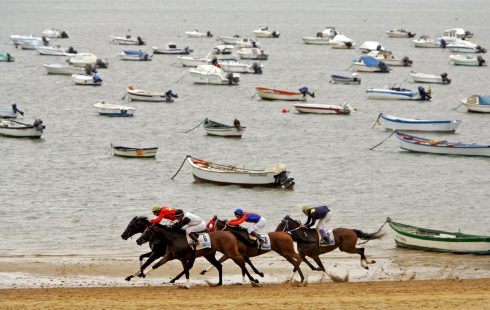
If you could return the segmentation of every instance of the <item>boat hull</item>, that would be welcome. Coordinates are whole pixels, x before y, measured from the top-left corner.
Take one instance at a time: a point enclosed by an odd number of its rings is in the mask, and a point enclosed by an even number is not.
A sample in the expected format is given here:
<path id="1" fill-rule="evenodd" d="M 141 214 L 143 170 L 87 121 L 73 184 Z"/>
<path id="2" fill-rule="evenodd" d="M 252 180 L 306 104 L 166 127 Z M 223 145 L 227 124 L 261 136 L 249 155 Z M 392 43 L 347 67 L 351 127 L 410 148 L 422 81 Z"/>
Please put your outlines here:
<path id="1" fill-rule="evenodd" d="M 23 138 L 29 138 L 36 139 L 41 138 L 42 134 L 43 134 L 43 130 L 39 130 L 34 126 L 16 122 L 8 120 L 4 120 L 0 119 L 0 135 L 8 137 Z"/>
<path id="2" fill-rule="evenodd" d="M 44 68 L 47 70 L 47 74 L 69 75 L 77 74 L 81 75 L 85 73 L 84 69 L 80 67 L 71 66 L 59 64 L 43 64 Z"/>
<path id="3" fill-rule="evenodd" d="M 128 101 L 138 101 L 159 102 L 173 102 L 173 99 L 168 100 L 164 93 L 162 92 L 152 92 L 136 89 L 129 89 L 128 87 L 127 91 L 127 95 Z"/>
<path id="4" fill-rule="evenodd" d="M 133 158 L 152 158 L 156 157 L 156 154 L 158 150 L 158 147 L 150 148 L 133 148 L 117 146 L 112 146 L 112 151 L 114 156 Z"/>
<path id="5" fill-rule="evenodd" d="M 303 37 L 302 39 L 305 44 L 318 45 L 329 45 L 331 44 L 331 40 L 330 38 L 318 37 Z"/>
<path id="6" fill-rule="evenodd" d="M 272 89 L 258 87 L 257 89 L 256 87 L 256 92 L 259 97 L 264 100 L 272 100 L 293 101 L 306 101 L 306 96 L 301 93 L 297 92 L 291 92 Z"/>
<path id="7" fill-rule="evenodd" d="M 460 101 L 465 105 L 465 106 L 469 112 L 486 113 L 490 113 L 490 104 L 480 104 L 479 96 L 470 96 L 472 97 L 465 98 Z"/>
<path id="8" fill-rule="evenodd" d="M 441 84 L 449 84 L 450 80 L 449 79 L 443 80 L 443 79 L 440 75 L 436 75 L 417 73 L 410 73 L 410 77 L 411 77 L 413 82 L 422 83 Z"/>
<path id="9" fill-rule="evenodd" d="M 379 119 L 381 128 L 387 130 L 414 131 L 441 132 L 455 132 L 462 122 L 459 120 L 424 120 L 408 119 L 395 117 L 388 115 L 380 114 Z"/>
<path id="10" fill-rule="evenodd" d="M 94 105 L 94 106 L 97 110 L 99 114 L 103 116 L 114 117 L 131 117 L 134 115 L 135 109 L 131 107 L 127 107 L 108 103 L 104 102 L 99 102 L 95 104 Z"/>
<path id="11" fill-rule="evenodd" d="M 418 93 L 409 91 L 397 91 L 378 89 L 367 89 L 366 92 L 368 96 L 369 99 L 395 100 L 420 100 L 420 96 Z"/>
<path id="12" fill-rule="evenodd" d="M 337 105 L 315 104 L 295 104 L 294 107 L 297 111 L 302 113 L 325 114 L 339 114 L 346 115 L 350 114 L 350 108 L 344 108 L 343 106 Z"/>
<path id="13" fill-rule="evenodd" d="M 469 66 L 486 66 L 486 62 L 483 62 L 479 61 L 477 57 L 470 56 L 450 55 L 449 57 L 452 62 L 456 65 Z"/>
<path id="14" fill-rule="evenodd" d="M 207 135 L 214 136 L 226 137 L 241 138 L 245 131 L 245 127 L 240 127 L 240 129 L 232 128 L 207 128 L 205 127 L 204 129 Z"/>
<path id="15" fill-rule="evenodd" d="M 72 80 L 75 85 L 90 86 L 100 86 L 102 85 L 102 81 L 94 81 L 94 79 L 90 76 L 85 75 L 73 74 L 72 76 Z"/>

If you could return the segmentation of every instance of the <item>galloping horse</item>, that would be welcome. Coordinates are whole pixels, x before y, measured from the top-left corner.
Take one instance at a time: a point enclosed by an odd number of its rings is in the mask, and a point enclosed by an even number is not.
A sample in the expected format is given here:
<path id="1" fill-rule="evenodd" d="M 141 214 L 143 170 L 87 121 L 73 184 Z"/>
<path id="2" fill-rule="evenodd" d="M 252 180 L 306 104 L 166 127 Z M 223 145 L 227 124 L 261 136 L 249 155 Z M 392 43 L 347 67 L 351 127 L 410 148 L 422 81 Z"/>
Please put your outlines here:
<path id="1" fill-rule="evenodd" d="M 297 246 L 299 254 L 305 263 L 313 270 L 326 271 L 319 257 L 319 255 L 335 250 L 337 247 L 341 251 L 348 253 L 357 254 L 361 255 L 361 266 L 366 269 L 369 269 L 368 264 L 372 264 L 376 261 L 367 259 L 364 253 L 365 249 L 363 248 L 356 248 L 356 245 L 358 238 L 365 240 L 380 239 L 384 234 L 379 232 L 368 234 L 356 229 L 342 228 L 337 228 L 333 229 L 335 244 L 328 246 L 320 245 L 320 241 L 318 233 L 315 229 L 310 229 L 302 226 L 300 222 L 292 219 L 288 216 L 284 217 L 277 227 L 275 231 L 283 231 L 288 233 L 292 236 L 293 240 L 297 242 Z M 317 264 L 318 264 L 319 268 L 315 268 L 306 258 L 306 256 L 312 257 Z"/>
<path id="2" fill-rule="evenodd" d="M 189 271 L 192 267 L 196 257 L 205 257 L 212 265 L 216 267 L 219 273 L 219 281 L 217 285 L 222 285 L 222 265 L 215 259 L 215 253 L 218 251 L 230 257 L 241 269 L 248 277 L 253 285 L 259 282 L 250 275 L 245 265 L 245 260 L 242 255 L 238 252 L 238 246 L 236 238 L 230 232 L 218 231 L 209 234 L 211 241 L 211 248 L 206 248 L 198 250 L 193 250 L 189 245 L 184 232 L 180 230 L 176 231 L 161 225 L 153 225 L 146 228 L 142 235 L 137 240 L 137 244 L 140 245 L 146 242 L 152 242 L 159 239 L 168 245 L 167 252 L 174 258 L 180 260 L 184 269 L 184 273 L 186 277 L 186 283 L 185 287 L 189 289 Z"/>
<path id="3" fill-rule="evenodd" d="M 232 232 L 239 242 L 238 243 L 239 252 L 243 255 L 251 267 L 256 270 L 254 266 L 250 263 L 249 257 L 254 257 L 268 252 L 271 250 L 265 250 L 250 242 L 249 235 L 246 229 L 239 226 L 228 226 L 225 221 L 219 220 L 216 215 L 207 224 L 208 231 L 225 230 Z M 298 271 L 302 282 L 304 281 L 304 276 L 299 266 L 301 263 L 302 259 L 299 254 L 295 252 L 293 239 L 286 232 L 270 232 L 268 233 L 271 244 L 271 249 L 283 257 L 294 266 L 292 280 L 294 277 L 294 272 Z M 229 258 L 224 254 L 219 260 L 220 264 Z M 211 267 L 201 272 L 202 275 L 213 267 Z"/>

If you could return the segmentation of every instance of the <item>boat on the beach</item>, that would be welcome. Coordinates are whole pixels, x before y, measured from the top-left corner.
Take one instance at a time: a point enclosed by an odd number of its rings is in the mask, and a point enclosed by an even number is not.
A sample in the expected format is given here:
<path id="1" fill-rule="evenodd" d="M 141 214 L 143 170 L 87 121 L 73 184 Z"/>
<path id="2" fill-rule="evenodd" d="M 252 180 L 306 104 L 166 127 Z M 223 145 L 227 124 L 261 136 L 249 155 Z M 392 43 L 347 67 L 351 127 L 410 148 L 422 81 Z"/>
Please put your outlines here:
<path id="1" fill-rule="evenodd" d="M 213 121 L 206 118 L 203 124 L 203 127 L 207 135 L 215 136 L 228 137 L 236 137 L 241 138 L 246 128 L 246 127 L 241 126 L 240 122 L 236 118 L 233 125 L 228 125 Z"/>
<path id="2" fill-rule="evenodd" d="M 71 79 L 72 77 L 72 80 L 75 85 L 92 86 L 98 86 L 102 85 L 102 80 L 98 74 L 94 73 L 92 76 L 81 74 L 72 74 Z"/>
<path id="3" fill-rule="evenodd" d="M 22 138 L 41 138 L 45 128 L 41 119 L 36 119 L 33 124 L 28 124 L 11 119 L 0 119 L 0 135 L 11 137 Z"/>
<path id="4" fill-rule="evenodd" d="M 490 96 L 474 95 L 471 96 L 466 98 L 461 99 L 462 104 L 464 104 L 468 111 L 471 112 L 490 113 Z"/>
<path id="5" fill-rule="evenodd" d="M 308 88 L 304 86 L 297 91 L 288 91 L 268 88 L 262 87 L 256 87 L 256 93 L 261 99 L 266 100 L 273 100 L 296 101 L 305 101 L 307 98 L 307 94 L 314 98 L 314 93 L 309 93 Z"/>
<path id="6" fill-rule="evenodd" d="M 140 148 L 121 146 L 119 146 L 111 144 L 112 152 L 114 156 L 126 157 L 135 158 L 153 158 L 155 157 L 159 147 Z"/>
<path id="7" fill-rule="evenodd" d="M 448 75 L 447 73 L 443 73 L 439 75 L 429 74 L 418 72 L 411 71 L 410 76 L 413 82 L 420 83 L 442 84 L 449 84 L 452 80 L 447 77 Z"/>
<path id="8" fill-rule="evenodd" d="M 165 92 L 144 90 L 140 89 L 136 89 L 132 86 L 128 86 L 126 90 L 126 95 L 129 101 L 137 101 L 160 102 L 165 102 L 169 103 L 174 102 L 174 98 L 178 98 L 178 96 L 171 91 L 173 90 L 169 90 Z"/>
<path id="9" fill-rule="evenodd" d="M 339 84 L 360 84 L 361 82 L 361 78 L 359 78 L 357 73 L 351 73 L 353 74 L 349 77 L 350 76 L 336 75 L 331 75 L 331 78 L 330 83 Z"/>
<path id="10" fill-rule="evenodd" d="M 482 56 L 478 55 L 479 56 L 473 55 L 450 55 L 449 57 L 452 62 L 456 65 L 471 66 L 487 66 L 486 61 Z"/>
<path id="11" fill-rule="evenodd" d="M 316 103 L 299 103 L 293 105 L 295 109 L 299 112 L 303 113 L 324 114 L 334 114 L 347 115 L 351 113 L 352 109 L 347 102 L 345 104 L 339 105 L 320 104 Z"/>
<path id="12" fill-rule="evenodd" d="M 272 167 L 263 169 L 257 169 L 241 168 L 233 166 L 214 163 L 196 158 L 192 156 L 187 156 L 187 161 L 191 165 L 194 178 L 197 182 L 207 182 L 222 185 L 258 186 L 273 187 L 281 187 L 291 189 L 294 185 L 294 179 L 288 177 L 289 173 L 286 169 L 285 165 L 281 164 L 277 164 Z"/>
<path id="13" fill-rule="evenodd" d="M 116 104 L 103 101 L 94 104 L 94 106 L 98 111 L 99 114 L 104 116 L 117 117 L 131 117 L 134 115 L 135 109 L 136 108 L 124 106 Z"/>
<path id="14" fill-rule="evenodd" d="M 400 140 L 400 148 L 411 152 L 428 153 L 442 155 L 451 155 L 474 156 L 490 157 L 490 145 L 485 145 L 473 143 L 452 142 L 445 140 L 437 140 L 421 137 L 411 135 L 397 131 L 393 131 L 394 135 Z"/>
<path id="15" fill-rule="evenodd" d="M 420 250 L 452 253 L 465 254 L 471 254 L 490 255 L 490 236 L 483 236 L 466 234 L 459 232 L 451 232 L 425 228 L 399 223 L 394 221 L 388 217 L 387 221 L 393 232 L 397 247 Z"/>
<path id="16" fill-rule="evenodd" d="M 113 44 L 122 45 L 145 45 L 146 43 L 145 39 L 144 41 L 140 36 L 138 36 L 135 38 L 130 35 L 125 35 L 127 36 L 113 36 L 112 35 L 111 40 Z"/>
<path id="17" fill-rule="evenodd" d="M 379 125 L 383 129 L 389 130 L 414 131 L 421 131 L 444 132 L 455 132 L 461 123 L 461 120 L 445 119 L 416 119 L 402 118 L 380 113 L 374 125 Z"/>
<path id="18" fill-rule="evenodd" d="M 122 60 L 141 61 L 150 61 L 152 60 L 152 56 L 147 53 L 140 50 L 125 50 L 119 54 L 119 58 Z"/>

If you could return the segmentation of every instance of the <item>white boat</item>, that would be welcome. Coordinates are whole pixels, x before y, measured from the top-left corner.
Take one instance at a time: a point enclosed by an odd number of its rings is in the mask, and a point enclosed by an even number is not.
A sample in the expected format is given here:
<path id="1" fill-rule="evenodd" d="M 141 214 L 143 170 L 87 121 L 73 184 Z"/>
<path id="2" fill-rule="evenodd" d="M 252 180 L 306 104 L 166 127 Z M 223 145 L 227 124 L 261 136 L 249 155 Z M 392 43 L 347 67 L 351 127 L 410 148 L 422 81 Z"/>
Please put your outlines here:
<path id="1" fill-rule="evenodd" d="M 43 64 L 43 67 L 47 70 L 47 74 L 69 75 L 76 74 L 85 74 L 85 72 L 84 68 L 72 66 L 71 65 L 59 64 Z"/>
<path id="2" fill-rule="evenodd" d="M 49 46 L 49 42 L 46 38 L 42 37 L 44 38 L 37 38 L 27 39 L 17 40 L 15 43 L 16 48 L 20 49 L 31 50 L 35 50 L 37 47 L 42 46 Z"/>
<path id="3" fill-rule="evenodd" d="M 460 125 L 462 120 L 443 119 L 445 120 L 437 119 L 416 119 L 402 118 L 380 113 L 374 125 L 379 125 L 383 129 L 387 130 L 416 131 L 443 132 L 455 132 Z"/>
<path id="4" fill-rule="evenodd" d="M 196 67 L 200 65 L 206 65 L 211 64 L 212 60 L 212 59 L 207 57 L 207 56 L 203 58 L 200 58 L 192 56 L 177 56 L 177 57 L 182 65 L 182 66 L 187 67 Z"/>
<path id="5" fill-rule="evenodd" d="M 214 121 L 210 120 L 206 118 L 203 124 L 203 127 L 207 135 L 225 137 L 234 137 L 241 138 L 246 128 L 246 127 L 241 126 L 239 121 L 235 118 L 234 125 L 227 125 Z"/>
<path id="6" fill-rule="evenodd" d="M 193 50 L 188 47 L 182 48 L 178 48 L 175 43 L 168 43 L 167 46 L 161 47 L 152 47 L 154 54 L 163 54 L 182 55 L 187 55 L 193 52 Z"/>
<path id="7" fill-rule="evenodd" d="M 262 60 L 267 60 L 269 55 L 259 48 L 242 48 L 237 52 L 238 56 L 242 59 Z"/>
<path id="8" fill-rule="evenodd" d="M 327 27 L 321 32 L 317 32 L 316 37 L 303 37 L 302 40 L 303 40 L 305 44 L 324 45 L 328 45 L 330 44 L 332 39 L 338 34 L 334 27 Z"/>
<path id="9" fill-rule="evenodd" d="M 49 38 L 69 38 L 68 32 L 64 30 L 52 28 L 50 29 L 46 29 L 42 31 L 42 35 Z"/>
<path id="10" fill-rule="evenodd" d="M 461 101 L 466 107 L 469 112 L 490 113 L 490 96 L 472 95 L 472 96 L 465 98 L 461 99 Z"/>
<path id="11" fill-rule="evenodd" d="M 409 89 L 402 88 L 398 86 L 394 85 L 394 86 L 387 88 L 370 88 L 366 90 L 369 99 L 376 99 L 399 100 L 418 100 L 427 101 L 431 99 L 430 92 L 426 92 L 424 88 L 421 86 L 418 87 L 418 91 L 413 91 Z"/>
<path id="12" fill-rule="evenodd" d="M 261 46 L 260 42 L 257 42 L 256 40 L 248 38 L 240 38 L 236 41 L 235 46 L 236 49 L 243 48 L 248 48 L 259 47 Z"/>
<path id="13" fill-rule="evenodd" d="M 256 37 L 259 38 L 279 38 L 280 34 L 279 32 L 275 30 L 271 30 L 268 26 L 262 26 L 258 29 L 253 31 Z"/>
<path id="14" fill-rule="evenodd" d="M 14 44 L 14 45 L 20 41 L 25 40 L 34 40 L 43 41 L 43 39 L 42 37 L 38 37 L 31 35 L 10 35 L 10 39 Z M 44 41 L 49 42 L 50 40 L 46 38 L 44 38 Z"/>
<path id="15" fill-rule="evenodd" d="M 83 67 L 86 65 L 90 65 L 95 68 L 107 68 L 109 64 L 107 60 L 103 60 L 99 58 L 95 55 L 91 53 L 79 53 L 69 59 L 68 62 L 70 65 L 78 67 Z"/>
<path id="16" fill-rule="evenodd" d="M 405 56 L 400 59 L 395 58 L 395 57 L 391 51 L 383 50 L 385 51 L 371 51 L 365 55 L 370 56 L 371 56 L 381 61 L 382 61 L 390 66 L 405 66 L 405 67 L 413 65 L 413 61 L 408 58 L 410 57 Z"/>
<path id="17" fill-rule="evenodd" d="M 321 104 L 307 103 L 293 104 L 294 108 L 299 112 L 303 113 L 326 114 L 336 114 L 347 115 L 351 113 L 352 109 L 347 102 L 342 105 L 335 105 Z"/>
<path id="18" fill-rule="evenodd" d="M 231 37 L 229 37 L 221 36 L 216 39 L 226 44 L 233 45 L 241 39 L 240 35 L 235 35 Z"/>
<path id="19" fill-rule="evenodd" d="M 259 97 L 264 100 L 273 100 L 294 101 L 306 101 L 307 97 L 306 95 L 311 95 L 309 96 L 314 97 L 314 93 L 310 93 L 306 86 L 301 88 L 297 91 L 287 91 L 281 90 L 262 87 L 256 87 L 256 92 Z"/>
<path id="20" fill-rule="evenodd" d="M 337 75 L 335 74 L 331 75 L 331 79 L 329 82 L 329 83 L 338 84 L 360 84 L 361 82 L 361 78 L 359 78 L 357 73 L 352 73 L 352 75 L 351 76 Z"/>
<path id="21" fill-rule="evenodd" d="M 76 53 L 71 53 L 64 49 L 59 46 L 36 46 L 36 50 L 40 55 L 55 56 L 69 56 L 71 57 L 76 55 Z"/>
<path id="22" fill-rule="evenodd" d="M 227 165 L 218 164 L 206 161 L 191 156 L 187 156 L 187 162 L 191 165 L 194 178 L 197 182 L 208 182 L 223 185 L 257 186 L 277 187 L 281 186 L 284 188 L 291 188 L 295 185 L 293 179 L 288 177 L 289 172 L 283 164 L 277 164 L 273 167 L 262 169 L 253 169 L 243 168 Z"/>
<path id="23" fill-rule="evenodd" d="M 365 41 L 359 48 L 359 50 L 363 53 L 367 53 L 371 51 L 384 51 L 385 49 L 379 42 L 375 41 Z"/>
<path id="24" fill-rule="evenodd" d="M 24 113 L 24 112 L 18 109 L 16 103 L 12 104 L 10 108 L 8 108 L 0 107 L 0 120 L 1 118 L 5 118 L 12 119 L 17 118 L 17 114 L 21 114 L 23 117 Z"/>
<path id="25" fill-rule="evenodd" d="M 352 66 L 353 70 L 359 72 L 365 72 L 384 73 L 388 73 L 392 69 L 383 61 L 381 61 L 371 56 L 361 56 L 358 61 L 353 61 Z"/>
<path id="26" fill-rule="evenodd" d="M 450 50 L 451 52 L 456 53 L 485 53 L 488 51 L 487 50 L 479 45 L 476 44 L 465 40 L 459 40 L 459 39 L 446 45 L 446 48 Z"/>
<path id="27" fill-rule="evenodd" d="M 73 82 L 75 85 L 94 86 L 98 86 L 102 85 L 102 80 L 96 73 L 92 76 L 87 75 L 73 74 L 71 77 Z"/>
<path id="28" fill-rule="evenodd" d="M 462 28 L 449 28 L 451 29 L 446 29 L 444 32 L 443 37 L 447 37 L 464 40 L 473 37 L 473 33 L 469 31 L 467 31 Z"/>
<path id="29" fill-rule="evenodd" d="M 140 89 L 136 89 L 130 86 L 126 90 L 126 95 L 129 101 L 137 101 L 160 102 L 172 102 L 175 100 L 172 98 L 178 98 L 178 96 L 171 91 L 173 90 L 168 90 L 167 92 L 151 91 L 144 90 Z"/>
<path id="30" fill-rule="evenodd" d="M 240 77 L 239 73 L 226 73 L 221 69 L 213 65 L 201 65 L 189 70 L 190 75 L 194 83 L 199 84 L 204 84 L 227 85 L 235 85 L 239 83 Z"/>
<path id="31" fill-rule="evenodd" d="M 197 30 L 190 31 L 186 31 L 185 34 L 190 38 L 209 38 L 213 37 L 213 36 L 210 31 L 205 32 L 207 33 L 200 32 L 196 29 Z"/>
<path id="32" fill-rule="evenodd" d="M 411 32 L 404 29 L 396 29 L 392 30 L 386 31 L 386 34 L 391 38 L 413 38 L 416 34 Z"/>
<path id="33" fill-rule="evenodd" d="M 114 117 L 131 117 L 134 115 L 135 109 L 136 108 L 124 106 L 107 102 L 103 101 L 94 104 L 94 106 L 97 110 L 100 115 Z"/>
<path id="34" fill-rule="evenodd" d="M 351 39 L 342 34 L 339 34 L 335 36 L 335 37 L 331 39 L 330 43 L 330 47 L 336 49 L 350 49 L 355 48 L 356 45 L 354 41 Z"/>
<path id="35" fill-rule="evenodd" d="M 486 61 L 482 56 L 478 55 L 479 56 L 473 55 L 450 55 L 449 57 L 452 62 L 456 65 L 471 66 L 487 66 Z"/>
<path id="36" fill-rule="evenodd" d="M 112 152 L 114 156 L 126 157 L 135 158 L 153 158 L 155 157 L 159 147 L 141 148 L 129 147 L 112 145 L 111 143 L 111 146 Z"/>
<path id="37" fill-rule="evenodd" d="M 151 61 L 152 57 L 147 53 L 140 50 L 125 50 L 119 54 L 119 58 L 122 60 L 139 61 Z"/>
<path id="38" fill-rule="evenodd" d="M 216 65 L 224 71 L 226 72 L 239 73 L 250 73 L 261 74 L 262 72 L 263 65 L 258 63 L 248 64 L 242 63 L 235 61 L 219 61 Z"/>
<path id="39" fill-rule="evenodd" d="M 15 57 L 9 53 L 8 52 L 6 53 L 0 53 L 0 62 L 13 62 L 15 61 Z"/>
<path id="40" fill-rule="evenodd" d="M 411 71 L 410 76 L 411 77 L 413 82 L 423 83 L 442 84 L 449 84 L 452 80 L 447 77 L 447 73 L 443 73 L 439 75 L 429 74 L 418 72 Z"/>
<path id="41" fill-rule="evenodd" d="M 32 125 L 20 122 L 10 119 L 0 119 L 0 135 L 12 137 L 27 138 L 40 138 L 45 128 L 41 119 L 36 119 Z"/>
<path id="42" fill-rule="evenodd" d="M 113 44 L 124 45 L 146 45 L 146 41 L 144 40 L 139 36 L 135 38 L 128 35 L 126 36 L 113 36 L 112 35 L 111 40 Z"/>
<path id="43" fill-rule="evenodd" d="M 413 42 L 415 47 L 420 48 L 440 48 L 442 47 L 440 42 L 436 42 L 433 40 L 427 35 L 423 35 L 416 39 L 411 41 Z"/>

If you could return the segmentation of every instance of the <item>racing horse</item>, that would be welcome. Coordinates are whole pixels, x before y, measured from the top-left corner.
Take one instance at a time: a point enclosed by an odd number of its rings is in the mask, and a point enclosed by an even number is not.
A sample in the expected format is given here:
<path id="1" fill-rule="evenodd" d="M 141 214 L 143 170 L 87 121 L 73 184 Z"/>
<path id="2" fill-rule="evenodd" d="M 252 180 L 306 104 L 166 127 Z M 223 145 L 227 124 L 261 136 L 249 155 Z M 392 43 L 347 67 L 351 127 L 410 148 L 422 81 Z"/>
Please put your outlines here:
<path id="1" fill-rule="evenodd" d="M 237 240 L 232 233 L 225 231 L 217 231 L 209 233 L 211 241 L 211 247 L 197 250 L 189 245 L 184 231 L 180 230 L 175 230 L 169 227 L 157 224 L 148 226 L 142 234 L 136 241 L 139 246 L 146 242 L 153 242 L 158 239 L 162 240 L 167 246 L 167 253 L 172 257 L 179 260 L 183 267 L 186 278 L 186 288 L 190 288 L 189 279 L 189 271 L 193 266 L 195 258 L 203 256 L 219 271 L 219 282 L 215 285 L 219 286 L 222 285 L 222 265 L 216 260 L 215 255 L 217 251 L 221 252 L 233 260 L 247 276 L 254 287 L 259 281 L 251 276 L 246 267 L 244 257 L 239 253 Z M 152 267 L 157 268 L 159 263 Z"/>
<path id="2" fill-rule="evenodd" d="M 370 233 L 365 233 L 357 229 L 343 228 L 337 228 L 333 229 L 333 233 L 335 242 L 333 245 L 320 245 L 320 239 L 317 230 L 304 227 L 301 222 L 293 219 L 287 215 L 282 220 L 275 231 L 282 231 L 290 234 L 293 240 L 297 242 L 298 252 L 304 262 L 313 270 L 326 272 L 326 271 L 318 255 L 330 252 L 338 248 L 341 251 L 354 254 L 360 254 L 361 266 L 366 269 L 369 269 L 368 264 L 374 264 L 375 260 L 368 260 L 364 253 L 365 249 L 356 247 L 358 239 L 367 240 L 379 239 L 385 234 L 380 232 Z M 319 265 L 316 269 L 306 258 L 306 256 L 311 257 Z"/>

